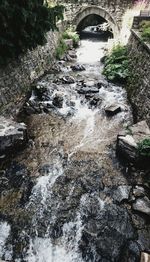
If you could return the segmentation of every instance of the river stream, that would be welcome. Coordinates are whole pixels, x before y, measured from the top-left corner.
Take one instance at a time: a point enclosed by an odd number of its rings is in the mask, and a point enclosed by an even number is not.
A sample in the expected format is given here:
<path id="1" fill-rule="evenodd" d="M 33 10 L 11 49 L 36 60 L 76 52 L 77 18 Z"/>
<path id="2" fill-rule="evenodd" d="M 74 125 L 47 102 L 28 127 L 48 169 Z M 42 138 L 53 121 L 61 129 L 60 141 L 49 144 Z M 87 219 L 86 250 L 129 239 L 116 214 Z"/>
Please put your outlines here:
<path id="1" fill-rule="evenodd" d="M 15 158 L 10 168 L 12 173 L 19 172 L 13 170 L 24 170 L 22 172 L 26 180 L 21 185 L 21 189 L 9 189 L 3 196 L 2 210 L 3 214 L 0 225 L 1 234 L 0 239 L 0 258 L 6 261 L 21 262 L 86 262 L 136 261 L 138 260 L 125 260 L 126 256 L 131 257 L 129 250 L 136 249 L 136 242 L 137 236 L 131 218 L 130 208 L 126 202 L 119 202 L 119 197 L 127 194 L 131 188 L 124 173 L 120 167 L 115 155 L 115 149 L 117 134 L 128 125 L 132 123 L 132 115 L 125 88 L 107 82 L 102 74 L 103 66 L 100 61 L 108 42 L 95 38 L 82 39 L 80 45 L 77 49 L 77 59 L 71 62 L 60 62 L 61 71 L 57 73 L 53 72 L 42 77 L 37 84 L 39 87 L 44 86 L 50 90 L 52 98 L 57 95 L 63 98 L 63 106 L 57 110 L 50 107 L 51 101 L 42 102 L 50 104 L 48 113 L 29 114 L 26 118 L 30 138 L 28 147 Z M 83 87 L 99 86 L 99 92 L 83 95 L 78 91 Z M 111 116 L 106 115 L 105 108 L 113 104 L 120 107 L 121 111 Z M 81 64 L 85 67 L 85 71 L 72 71 L 70 66 L 74 64 Z M 60 81 L 65 76 L 72 76 L 75 81 L 71 84 L 65 84 Z M 28 192 L 29 182 L 26 178 L 28 175 L 34 184 Z M 34 100 L 36 96 L 33 90 L 30 101 Z M 132 242 L 134 247 L 130 248 Z"/>

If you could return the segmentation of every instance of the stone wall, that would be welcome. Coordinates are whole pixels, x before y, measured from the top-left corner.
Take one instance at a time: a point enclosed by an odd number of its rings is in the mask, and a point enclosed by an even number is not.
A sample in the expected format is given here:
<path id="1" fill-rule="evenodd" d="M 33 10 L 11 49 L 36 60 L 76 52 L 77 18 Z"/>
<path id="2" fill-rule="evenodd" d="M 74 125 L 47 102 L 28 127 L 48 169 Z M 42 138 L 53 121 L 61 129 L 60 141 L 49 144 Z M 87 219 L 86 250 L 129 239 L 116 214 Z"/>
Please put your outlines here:
<path id="1" fill-rule="evenodd" d="M 39 46 L 35 49 L 31 51 L 28 51 L 26 55 L 20 56 L 18 60 L 11 62 L 8 66 L 4 68 L 0 68 L 0 113 L 6 112 L 8 110 L 13 110 L 13 106 L 20 102 L 23 96 L 27 91 L 30 86 L 33 82 L 35 80 L 45 73 L 45 71 L 50 69 L 53 63 L 54 59 L 54 55 L 58 40 L 62 30 L 62 26 L 61 24 L 59 32 L 53 32 L 51 31 L 47 33 L 47 43 L 43 46 Z"/>
<path id="2" fill-rule="evenodd" d="M 129 95 L 129 97 L 133 106 L 134 111 L 134 115 L 137 121 L 141 120 L 146 119 L 150 127 L 150 45 L 147 44 L 142 42 L 139 34 L 138 30 L 132 30 L 130 39 L 129 40 L 129 55 L 131 59 L 132 74 L 130 82 L 128 87 L 127 87 Z"/>

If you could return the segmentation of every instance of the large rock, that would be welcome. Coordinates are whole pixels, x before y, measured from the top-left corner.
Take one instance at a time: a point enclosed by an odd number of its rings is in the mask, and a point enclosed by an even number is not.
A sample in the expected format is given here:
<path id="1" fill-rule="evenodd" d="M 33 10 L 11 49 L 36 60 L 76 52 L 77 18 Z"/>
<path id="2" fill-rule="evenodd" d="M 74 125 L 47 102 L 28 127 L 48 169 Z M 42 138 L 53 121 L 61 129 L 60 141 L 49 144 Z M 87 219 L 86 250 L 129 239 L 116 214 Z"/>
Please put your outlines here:
<path id="1" fill-rule="evenodd" d="M 141 258 L 140 262 L 150 262 L 150 254 L 149 254 L 145 252 L 141 252 Z"/>
<path id="2" fill-rule="evenodd" d="M 82 65 L 76 64 L 78 65 L 72 65 L 71 68 L 73 71 L 82 71 L 86 70 L 84 66 Z"/>
<path id="3" fill-rule="evenodd" d="M 68 53 L 69 56 L 74 59 L 77 58 L 76 51 L 72 50 L 69 50 Z"/>
<path id="4" fill-rule="evenodd" d="M 111 104 L 113 105 L 107 106 L 105 107 L 105 111 L 107 115 L 108 116 L 112 116 L 120 112 L 121 112 L 121 108 L 120 105 L 115 104 Z"/>
<path id="5" fill-rule="evenodd" d="M 23 145 L 24 145 L 27 140 L 27 129 L 25 124 L 23 123 L 18 123 L 14 121 L 11 119 L 4 118 L 2 115 L 0 118 L 0 155 L 5 154 L 7 154 L 10 150 L 14 150 L 13 151 L 17 148 Z"/>
<path id="6" fill-rule="evenodd" d="M 125 200 L 128 200 L 131 188 L 131 186 L 123 185 L 122 185 L 118 186 L 118 188 L 114 191 L 113 195 L 113 199 L 117 202 L 119 202 L 119 203 Z"/>
<path id="7" fill-rule="evenodd" d="M 135 188 L 133 188 L 133 195 L 136 197 L 141 197 L 145 196 L 145 189 L 141 186 L 135 186 Z"/>
<path id="8" fill-rule="evenodd" d="M 62 82 L 65 84 L 71 84 L 75 83 L 75 79 L 71 76 L 66 76 L 62 77 Z"/>
<path id="9" fill-rule="evenodd" d="M 150 158 L 148 155 L 146 156 L 141 155 L 138 150 L 138 144 L 144 140 L 145 139 L 150 139 L 150 130 L 146 122 L 147 121 L 142 121 L 128 128 L 119 134 L 117 140 L 117 150 L 118 156 L 122 156 L 129 161 L 134 163 L 140 166 L 145 167 L 149 166 L 150 164 Z"/>
<path id="10" fill-rule="evenodd" d="M 43 101 L 49 101 L 51 98 L 51 94 L 50 90 L 47 86 L 42 83 L 34 87 L 34 95 L 38 100 Z"/>
<path id="11" fill-rule="evenodd" d="M 102 206 L 91 197 L 91 205 L 87 202 L 84 208 L 85 212 L 83 215 L 83 219 L 87 222 L 85 225 L 83 221 L 84 228 L 82 232 L 82 237 L 80 243 L 80 249 L 82 253 L 84 260 L 87 256 L 91 258 L 91 261 L 106 261 L 108 262 L 121 261 L 121 255 L 124 247 L 129 240 L 134 239 L 134 230 L 131 223 L 130 218 L 126 210 L 120 207 L 113 204 L 106 205 Z M 95 258 L 96 255 L 96 260 Z"/>
<path id="12" fill-rule="evenodd" d="M 145 196 L 146 197 L 136 199 L 135 203 L 133 203 L 133 206 L 132 206 L 134 210 L 141 212 L 150 216 L 150 202 L 149 198 Z"/>

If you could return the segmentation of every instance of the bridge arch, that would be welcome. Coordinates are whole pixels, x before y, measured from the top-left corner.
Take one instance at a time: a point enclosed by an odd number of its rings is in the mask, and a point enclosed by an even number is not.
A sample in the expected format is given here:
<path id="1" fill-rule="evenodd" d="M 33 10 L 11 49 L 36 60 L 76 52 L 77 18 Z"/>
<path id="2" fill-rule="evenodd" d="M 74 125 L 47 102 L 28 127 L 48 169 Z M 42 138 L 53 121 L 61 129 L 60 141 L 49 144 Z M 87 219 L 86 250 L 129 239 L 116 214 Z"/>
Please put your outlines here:
<path id="1" fill-rule="evenodd" d="M 92 6 L 85 7 L 77 13 L 77 14 L 73 20 L 73 26 L 77 28 L 78 26 L 82 21 L 84 19 L 88 16 L 91 15 L 97 15 L 105 19 L 109 24 L 112 29 L 112 31 L 115 39 L 116 38 L 117 38 L 119 34 L 119 28 L 113 17 L 104 9 L 100 7 L 92 5 Z"/>

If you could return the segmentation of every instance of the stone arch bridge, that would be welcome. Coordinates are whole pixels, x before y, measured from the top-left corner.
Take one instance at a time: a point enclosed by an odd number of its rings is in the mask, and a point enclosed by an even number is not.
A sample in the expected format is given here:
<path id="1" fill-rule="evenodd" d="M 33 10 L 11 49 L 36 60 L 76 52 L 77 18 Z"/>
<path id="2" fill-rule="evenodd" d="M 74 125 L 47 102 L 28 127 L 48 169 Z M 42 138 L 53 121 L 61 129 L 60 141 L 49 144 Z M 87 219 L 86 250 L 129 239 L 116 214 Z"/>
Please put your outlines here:
<path id="1" fill-rule="evenodd" d="M 79 23 L 81 23 L 83 19 L 90 15 L 95 15 L 101 17 L 101 18 L 106 20 L 110 26 L 113 32 L 114 36 L 118 35 L 121 28 L 122 19 L 127 9 L 132 7 L 135 1 L 133 0 L 82 0 L 57 0 L 60 1 L 56 3 L 63 4 L 65 7 L 65 17 L 68 22 L 68 24 L 72 25 L 76 28 L 78 27 Z"/>

